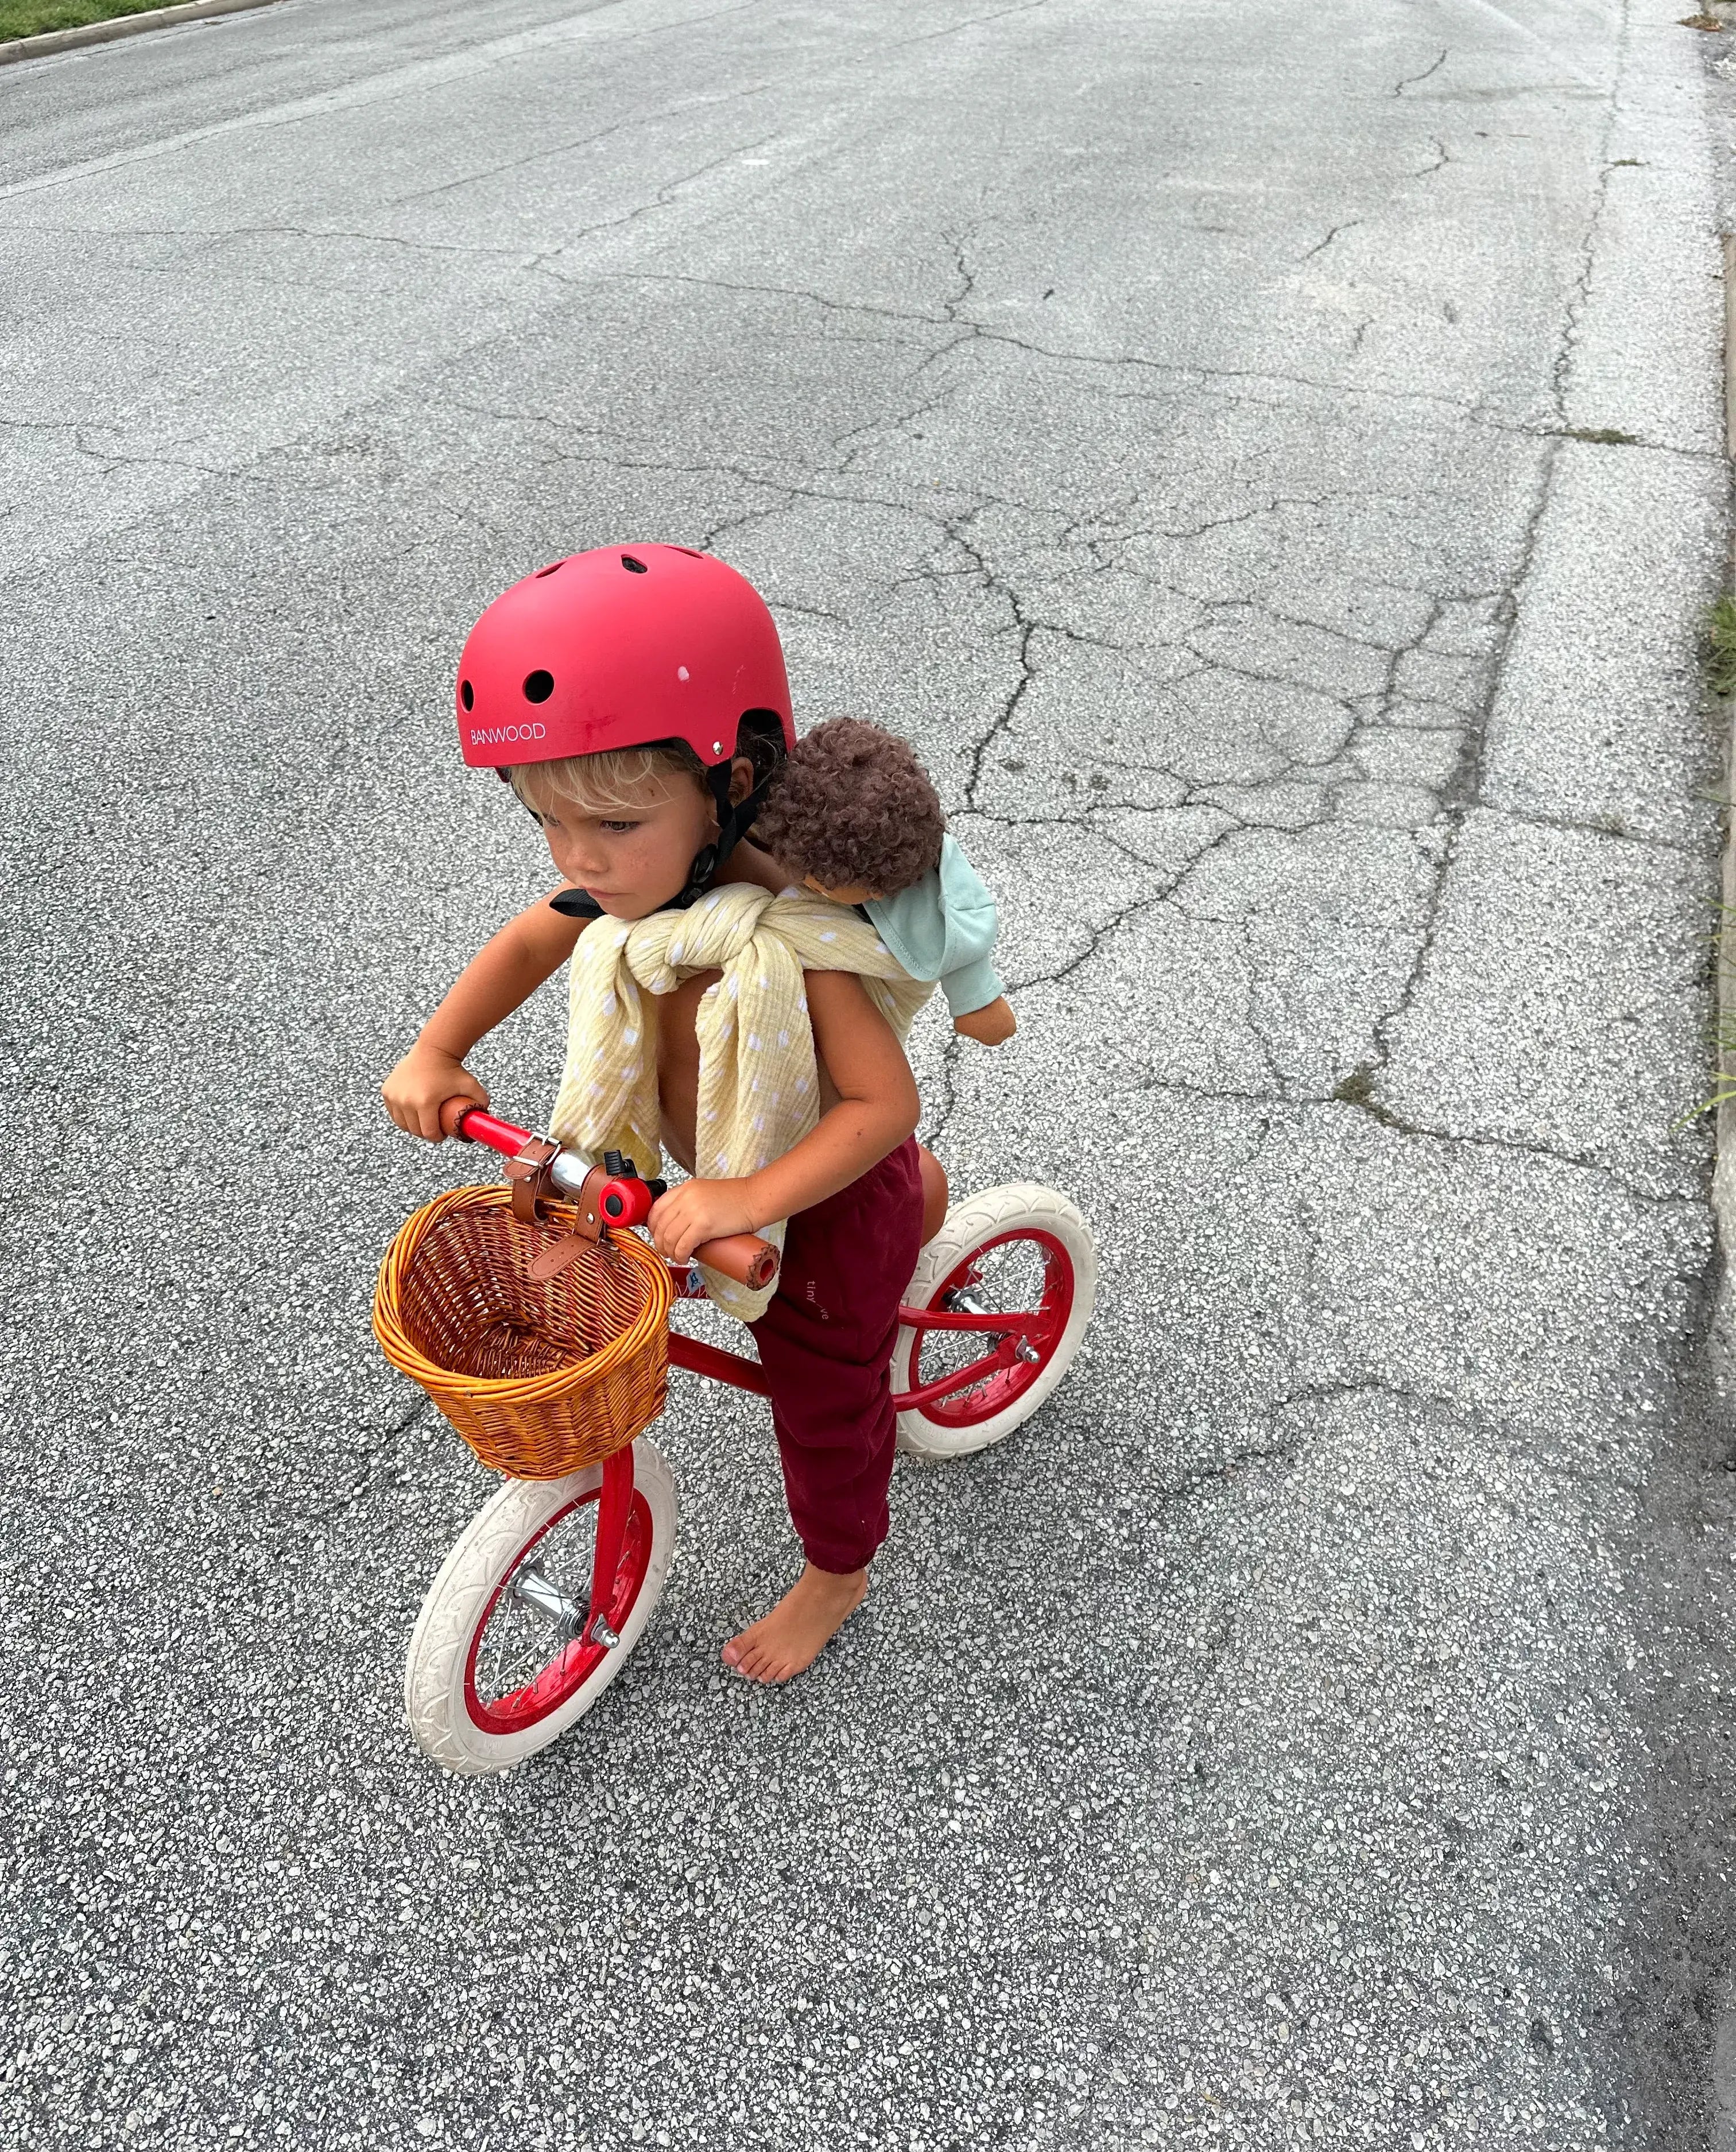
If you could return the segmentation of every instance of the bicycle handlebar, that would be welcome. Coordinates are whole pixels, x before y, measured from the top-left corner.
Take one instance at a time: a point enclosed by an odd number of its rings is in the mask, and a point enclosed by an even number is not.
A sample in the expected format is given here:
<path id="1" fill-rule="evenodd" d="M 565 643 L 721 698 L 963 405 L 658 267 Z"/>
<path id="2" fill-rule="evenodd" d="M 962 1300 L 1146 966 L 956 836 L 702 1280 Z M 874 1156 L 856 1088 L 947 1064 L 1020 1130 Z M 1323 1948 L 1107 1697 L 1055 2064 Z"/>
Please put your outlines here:
<path id="1" fill-rule="evenodd" d="M 693 1259 L 754 1289 L 763 1288 L 776 1277 L 779 1264 L 779 1252 L 771 1244 L 754 1235 L 744 1233 L 721 1236 L 696 1247 Z M 442 1133 L 461 1140 L 480 1142 L 509 1158 L 516 1157 L 534 1138 L 531 1132 L 496 1117 L 466 1098 L 456 1097 L 445 1101 L 439 1112 Z M 652 1185 L 637 1176 L 620 1175 L 605 1181 L 597 1195 L 598 1205 L 612 1226 L 619 1228 L 643 1223 L 656 1197 Z M 549 1180 L 563 1194 L 576 1199 L 591 1170 L 570 1153 L 557 1150 L 548 1163 Z"/>

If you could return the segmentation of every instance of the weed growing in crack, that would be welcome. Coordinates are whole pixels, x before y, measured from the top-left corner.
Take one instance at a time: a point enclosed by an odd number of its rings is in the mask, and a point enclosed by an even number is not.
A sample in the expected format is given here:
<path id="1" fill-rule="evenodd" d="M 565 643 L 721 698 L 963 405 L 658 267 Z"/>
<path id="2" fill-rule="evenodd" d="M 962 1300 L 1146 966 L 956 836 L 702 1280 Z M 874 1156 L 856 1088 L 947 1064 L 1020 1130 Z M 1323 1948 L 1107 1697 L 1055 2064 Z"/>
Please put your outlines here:
<path id="1" fill-rule="evenodd" d="M 1382 1125 L 1398 1129 L 1404 1125 L 1374 1097 L 1374 1087 L 1381 1068 L 1374 1061 L 1365 1061 L 1359 1063 L 1334 1085 L 1331 1094 L 1332 1099 L 1358 1107 Z"/>
<path id="2" fill-rule="evenodd" d="M 1736 1105 L 1736 907 L 1719 904 L 1720 921 L 1712 932 L 1714 953 L 1713 1012 L 1708 1028 L 1708 1049 L 1713 1063 L 1712 1089 L 1708 1096 L 1679 1116 L 1671 1125 L 1673 1131 L 1684 1128 L 1728 1105 Z"/>
<path id="3" fill-rule="evenodd" d="M 1713 1064 L 1712 1092 L 1701 1104 L 1683 1116 L 1678 1126 L 1695 1121 L 1728 1105 L 1736 1105 L 1736 908 L 1720 904 L 1721 923 L 1713 930 L 1717 990 L 1710 1045 Z M 1733 603 L 1728 599 L 1720 601 L 1722 606 Z"/>

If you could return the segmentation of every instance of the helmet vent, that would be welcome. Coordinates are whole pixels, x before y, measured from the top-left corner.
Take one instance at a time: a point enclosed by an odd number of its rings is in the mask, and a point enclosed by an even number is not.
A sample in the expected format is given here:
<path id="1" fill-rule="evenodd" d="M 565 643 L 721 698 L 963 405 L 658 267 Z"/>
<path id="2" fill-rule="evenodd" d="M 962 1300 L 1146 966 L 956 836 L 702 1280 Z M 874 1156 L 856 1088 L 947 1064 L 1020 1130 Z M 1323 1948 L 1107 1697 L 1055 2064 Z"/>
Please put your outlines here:
<path id="1" fill-rule="evenodd" d="M 622 555 L 622 564 L 623 568 L 631 572 L 642 575 L 648 572 L 645 564 L 633 556 Z"/>
<path id="2" fill-rule="evenodd" d="M 565 564 L 565 561 L 559 561 L 535 571 L 535 579 L 543 579 L 558 571 Z"/>
<path id="3" fill-rule="evenodd" d="M 473 685 L 470 680 L 466 679 L 460 682 L 459 695 L 463 708 L 468 713 L 474 708 L 475 697 Z"/>
<path id="4" fill-rule="evenodd" d="M 552 675 L 546 670 L 538 669 L 528 675 L 523 683 L 523 692 L 526 700 L 535 705 L 546 702 L 552 694 L 555 684 Z"/>

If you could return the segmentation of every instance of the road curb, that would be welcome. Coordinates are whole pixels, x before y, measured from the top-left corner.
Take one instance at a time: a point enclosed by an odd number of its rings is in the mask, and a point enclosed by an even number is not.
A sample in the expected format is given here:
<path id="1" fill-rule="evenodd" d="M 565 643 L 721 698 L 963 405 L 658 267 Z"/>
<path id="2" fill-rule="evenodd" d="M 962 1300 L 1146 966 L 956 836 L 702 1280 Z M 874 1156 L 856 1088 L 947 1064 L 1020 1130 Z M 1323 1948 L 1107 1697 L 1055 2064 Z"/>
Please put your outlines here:
<path id="1" fill-rule="evenodd" d="M 275 0 L 183 0 L 181 3 L 89 24 L 0 43 L 0 65 L 48 55 L 78 47 L 104 42 L 173 25 L 275 4 Z"/>

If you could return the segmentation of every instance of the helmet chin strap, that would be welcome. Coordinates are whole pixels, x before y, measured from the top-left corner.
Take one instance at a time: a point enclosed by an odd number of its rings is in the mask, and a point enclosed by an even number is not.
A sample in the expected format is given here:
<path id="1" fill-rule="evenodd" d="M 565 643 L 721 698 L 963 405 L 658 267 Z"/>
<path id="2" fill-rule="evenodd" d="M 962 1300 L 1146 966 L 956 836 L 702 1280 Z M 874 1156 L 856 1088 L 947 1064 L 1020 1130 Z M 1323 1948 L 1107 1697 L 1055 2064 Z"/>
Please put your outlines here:
<path id="1" fill-rule="evenodd" d="M 717 837 L 694 855 L 685 886 L 663 909 L 688 909 L 713 886 L 718 872 L 737 843 L 753 823 L 769 786 L 769 781 L 753 789 L 738 806 L 730 799 L 733 761 L 715 765 L 708 770 L 707 778 L 718 825 Z"/>
<path id="2" fill-rule="evenodd" d="M 717 875 L 740 840 L 751 827 L 774 780 L 777 770 L 753 789 L 738 805 L 730 803 L 733 762 L 724 762 L 707 770 L 707 781 L 718 821 L 718 836 L 694 855 L 683 890 L 659 909 L 688 909 L 713 886 Z M 602 910 L 584 891 L 565 891 L 550 900 L 551 907 L 563 916 L 588 920 L 603 916 Z"/>

